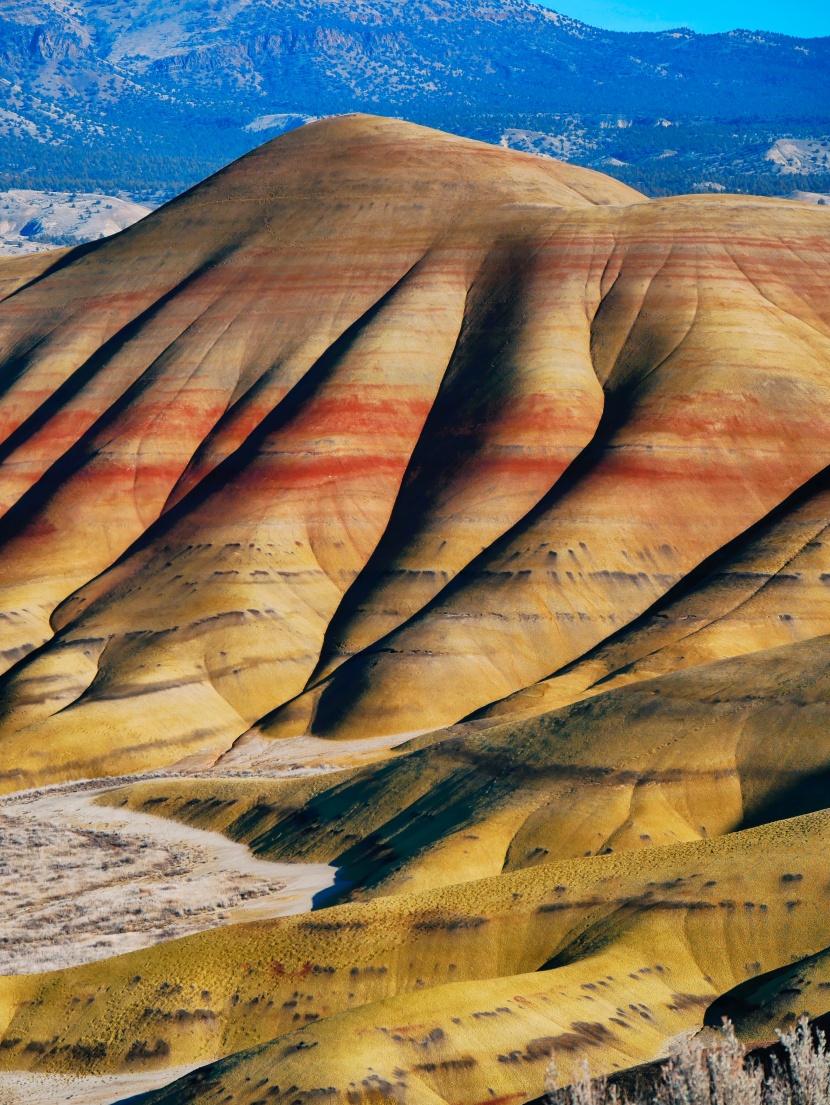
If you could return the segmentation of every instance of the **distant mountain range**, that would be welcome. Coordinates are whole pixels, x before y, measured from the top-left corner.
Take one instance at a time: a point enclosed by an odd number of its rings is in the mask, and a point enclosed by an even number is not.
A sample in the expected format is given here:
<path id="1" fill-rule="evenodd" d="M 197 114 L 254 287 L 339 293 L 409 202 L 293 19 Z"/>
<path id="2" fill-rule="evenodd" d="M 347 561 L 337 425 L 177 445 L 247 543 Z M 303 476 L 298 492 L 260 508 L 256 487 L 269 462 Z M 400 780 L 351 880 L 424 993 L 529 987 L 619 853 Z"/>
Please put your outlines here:
<path id="1" fill-rule="evenodd" d="M 168 198 L 272 135 L 313 117 L 359 110 L 406 118 L 474 137 L 599 167 L 652 194 L 723 189 L 779 194 L 830 190 L 830 38 L 804 39 L 747 31 L 702 36 L 687 30 L 629 34 L 595 29 L 526 0 L 222 0 L 6 0 L 0 15 L 0 188 L 43 188 L 124 193 L 142 200 Z"/>

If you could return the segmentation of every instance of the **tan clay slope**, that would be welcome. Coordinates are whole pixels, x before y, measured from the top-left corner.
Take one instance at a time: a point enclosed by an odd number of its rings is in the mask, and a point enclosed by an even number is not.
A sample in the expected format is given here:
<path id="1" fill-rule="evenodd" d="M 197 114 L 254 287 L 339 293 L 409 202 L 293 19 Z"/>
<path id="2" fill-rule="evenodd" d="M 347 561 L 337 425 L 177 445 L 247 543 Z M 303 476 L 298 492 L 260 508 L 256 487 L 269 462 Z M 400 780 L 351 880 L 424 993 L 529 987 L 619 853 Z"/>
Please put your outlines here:
<path id="1" fill-rule="evenodd" d="M 549 347 L 550 305 L 528 339 L 517 316 L 524 288 L 545 280 L 551 259 L 533 276 L 534 256 L 572 208 L 643 200 L 637 193 L 599 175 L 392 121 L 357 116 L 325 121 L 269 143 L 125 233 L 87 250 L 0 303 L 0 344 L 6 359 L 0 418 L 0 503 L 8 507 L 0 535 L 0 600 L 7 666 L 50 637 L 50 626 L 66 631 L 31 664 L 17 668 L 1 692 L 9 710 L 4 735 L 45 720 L 93 686 L 84 710 L 45 727 L 42 740 L 56 743 L 54 775 L 8 746 L 3 760 L 23 781 L 167 762 L 205 747 L 219 750 L 256 718 L 301 690 L 317 661 L 327 623 L 384 532 L 413 449 L 441 437 L 458 388 L 476 391 L 472 365 L 488 342 L 493 364 L 471 407 L 473 483 L 479 454 L 493 469 L 483 488 L 461 486 L 471 512 L 500 483 L 499 511 L 482 511 L 448 541 L 447 563 L 457 568 L 535 505 L 596 431 L 603 398 L 588 357 L 576 362 Z M 124 760 L 111 760 L 113 728 L 123 728 Z M 56 605 L 102 570 L 105 574 L 53 614 Z M 523 480 L 512 477 L 515 454 L 525 455 Z M 115 570 L 106 570 L 138 538 L 140 543 Z M 30 727 L 22 741 L 34 749 L 41 740 Z"/>
<path id="2" fill-rule="evenodd" d="M 787 1031 L 804 1015 L 825 1030 L 830 1016 L 830 951 L 825 949 L 814 955 L 805 957 L 741 983 L 717 998 L 708 1009 L 705 1018 L 707 1024 L 716 1027 L 721 1025 L 725 1016 L 732 1022 L 739 1038 L 749 1046 L 769 1045 L 776 1043 L 776 1031 Z M 795 890 L 799 881 L 795 878 L 792 884 Z"/>
<path id="3" fill-rule="evenodd" d="M 547 1056 L 557 1043 L 607 1069 L 652 1058 L 677 1031 L 698 1025 L 715 996 L 747 978 L 823 949 L 830 939 L 825 893 L 828 815 L 823 812 L 714 840 L 550 865 L 435 891 L 337 907 L 314 914 L 215 930 L 95 964 L 46 975 L 0 979 L 3 1042 L 0 1067 L 49 1071 L 140 1069 L 210 1059 L 289 1033 L 280 1046 L 287 1055 L 320 1042 L 309 1068 L 282 1067 L 301 1090 L 316 1089 L 321 1072 L 340 1090 L 364 1077 L 367 1064 L 386 1077 L 397 1066 L 420 1078 L 413 1065 L 439 1058 L 434 1092 L 476 1101 L 482 1077 L 501 1091 L 537 1096 Z M 429 1044 L 410 1052 L 411 1038 L 433 1034 Z M 466 1067 L 453 1064 L 466 1054 L 476 1059 Z M 520 1061 L 497 1060 L 515 1050 Z"/>
<path id="4" fill-rule="evenodd" d="M 153 781 L 102 797 L 102 802 L 117 804 L 222 831 L 269 859 L 334 863 L 340 893 L 363 897 L 430 888 L 566 858 L 634 850 L 732 832 L 738 828 L 824 808 L 830 764 L 830 636 L 715 663 L 605 693 L 562 710 L 478 733 L 430 735 L 411 742 L 389 761 L 321 781 Z"/>
<path id="5" fill-rule="evenodd" d="M 704 559 L 752 525 L 827 464 L 822 424 L 827 411 L 830 304 L 826 290 L 830 261 L 824 223 L 808 227 L 797 214 L 776 204 L 745 204 L 732 198 L 715 202 L 680 199 L 573 217 L 613 229 L 614 244 L 604 269 L 590 323 L 590 356 L 606 394 L 603 420 L 591 445 L 535 511 L 467 568 L 427 608 L 302 697 L 263 721 L 256 733 L 282 737 L 306 731 L 333 738 L 411 732 L 449 723 L 564 666 L 640 615 Z M 365 624 L 372 610 L 357 608 L 355 625 Z"/>

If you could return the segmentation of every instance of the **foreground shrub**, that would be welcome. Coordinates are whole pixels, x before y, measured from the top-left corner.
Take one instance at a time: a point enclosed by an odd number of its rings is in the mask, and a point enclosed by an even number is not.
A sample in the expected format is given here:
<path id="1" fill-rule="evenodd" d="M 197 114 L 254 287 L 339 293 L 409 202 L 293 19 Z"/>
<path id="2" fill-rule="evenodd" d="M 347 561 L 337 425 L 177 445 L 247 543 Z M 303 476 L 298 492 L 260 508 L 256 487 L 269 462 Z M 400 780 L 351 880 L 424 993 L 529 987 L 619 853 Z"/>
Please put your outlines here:
<path id="1" fill-rule="evenodd" d="M 622 1092 L 605 1078 L 591 1078 L 589 1063 L 574 1064 L 569 1085 L 562 1085 L 563 1078 L 554 1057 L 547 1071 L 545 1088 L 548 1105 L 830 1105 L 830 1057 L 823 1032 L 811 1027 L 805 1016 L 787 1033 L 778 1033 L 780 1044 L 760 1055 L 748 1056 L 744 1047 L 737 1039 L 732 1025 L 726 1020 L 718 1040 L 705 1042 L 696 1037 L 685 1040 L 674 1048 L 650 1089 L 638 1089 L 634 1094 Z"/>

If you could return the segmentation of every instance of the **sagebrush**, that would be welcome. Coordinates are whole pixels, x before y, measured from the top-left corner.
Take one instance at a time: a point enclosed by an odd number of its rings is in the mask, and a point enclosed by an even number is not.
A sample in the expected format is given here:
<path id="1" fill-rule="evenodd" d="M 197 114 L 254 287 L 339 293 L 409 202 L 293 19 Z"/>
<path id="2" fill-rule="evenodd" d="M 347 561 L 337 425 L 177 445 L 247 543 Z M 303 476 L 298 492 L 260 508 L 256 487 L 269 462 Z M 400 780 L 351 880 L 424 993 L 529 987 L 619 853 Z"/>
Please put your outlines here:
<path id="1" fill-rule="evenodd" d="M 732 1024 L 726 1021 L 715 1042 L 692 1037 L 677 1045 L 662 1068 L 653 1088 L 633 1095 L 623 1092 L 604 1078 L 592 1078 L 589 1065 L 585 1061 L 573 1067 L 570 1084 L 561 1085 L 568 1073 L 561 1070 L 554 1056 L 547 1072 L 545 1089 L 548 1105 L 830 1105 L 830 1058 L 824 1033 L 812 1027 L 805 1016 L 786 1033 L 779 1032 L 780 1047 L 771 1049 L 761 1057 L 749 1055 L 736 1036 Z"/>

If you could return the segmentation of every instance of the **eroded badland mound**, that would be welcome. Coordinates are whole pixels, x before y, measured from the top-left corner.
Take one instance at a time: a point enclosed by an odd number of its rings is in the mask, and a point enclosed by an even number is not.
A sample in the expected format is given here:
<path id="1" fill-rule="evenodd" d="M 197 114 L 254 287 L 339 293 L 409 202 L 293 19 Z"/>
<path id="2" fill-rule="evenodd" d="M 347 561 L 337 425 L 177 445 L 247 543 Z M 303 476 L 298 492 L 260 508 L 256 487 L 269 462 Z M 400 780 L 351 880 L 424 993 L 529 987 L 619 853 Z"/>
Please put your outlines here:
<path id="1" fill-rule="evenodd" d="M 99 802 L 221 832 L 268 860 L 333 864 L 338 877 L 311 913 L 227 926 L 62 972 L 0 979 L 0 1068 L 95 1073 L 213 1063 L 147 1099 L 156 1102 L 519 1103 L 540 1096 L 550 1055 L 610 1072 L 663 1055 L 672 1038 L 730 1014 L 747 1042 L 763 1042 L 800 1013 L 827 1014 L 830 672 L 830 210 L 727 195 L 651 201 L 598 174 L 383 119 L 355 116 L 323 121 L 271 142 L 111 240 L 0 265 L 0 651 L 0 782 L 4 791 L 171 767 L 179 774 L 110 790 Z M 273 779 L 287 747 L 326 749 L 328 774 Z"/>

